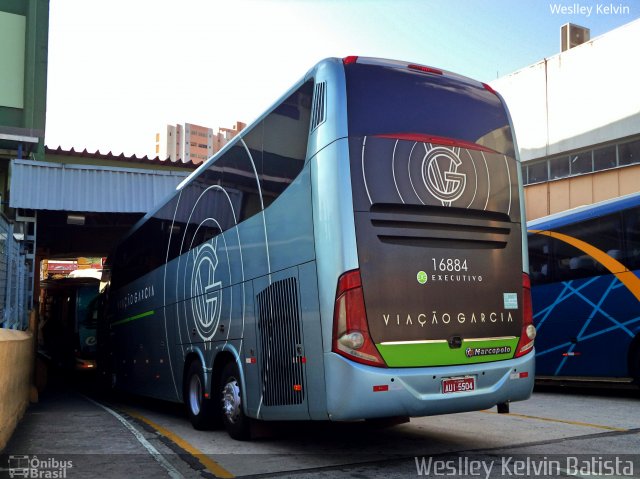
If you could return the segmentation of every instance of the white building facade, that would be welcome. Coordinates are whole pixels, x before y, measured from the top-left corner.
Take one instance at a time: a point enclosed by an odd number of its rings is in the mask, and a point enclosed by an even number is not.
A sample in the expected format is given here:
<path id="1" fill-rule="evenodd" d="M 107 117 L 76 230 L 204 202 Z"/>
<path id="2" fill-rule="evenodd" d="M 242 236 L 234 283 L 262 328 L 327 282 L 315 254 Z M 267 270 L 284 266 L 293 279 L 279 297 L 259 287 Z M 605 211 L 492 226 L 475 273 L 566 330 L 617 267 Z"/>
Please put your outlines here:
<path id="1" fill-rule="evenodd" d="M 523 178 L 526 185 L 528 220 L 584 204 L 591 203 L 640 190 L 640 63 L 636 58 L 640 44 L 640 20 L 637 20 L 554 56 L 491 82 L 492 87 L 503 95 L 511 112 L 523 166 Z"/>

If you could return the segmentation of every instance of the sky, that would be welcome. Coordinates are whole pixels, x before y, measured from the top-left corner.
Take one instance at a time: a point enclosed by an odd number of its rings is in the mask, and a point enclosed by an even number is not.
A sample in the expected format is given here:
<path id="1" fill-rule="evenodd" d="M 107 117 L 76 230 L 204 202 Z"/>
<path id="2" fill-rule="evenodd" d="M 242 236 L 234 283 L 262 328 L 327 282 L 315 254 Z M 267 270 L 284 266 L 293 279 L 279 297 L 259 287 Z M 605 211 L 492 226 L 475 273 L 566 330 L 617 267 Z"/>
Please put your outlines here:
<path id="1" fill-rule="evenodd" d="M 163 130 L 167 124 L 193 123 L 213 128 L 232 126 L 236 121 L 252 122 L 322 58 L 355 55 L 396 59 L 442 68 L 487 82 L 554 55 L 560 52 L 560 26 L 569 22 L 590 28 L 592 39 L 640 17 L 640 0 L 605 1 L 495 0 L 109 0 L 50 0 L 46 144 L 50 147 L 155 157 L 155 133 Z M 603 7 L 616 7 L 608 13 Z"/>

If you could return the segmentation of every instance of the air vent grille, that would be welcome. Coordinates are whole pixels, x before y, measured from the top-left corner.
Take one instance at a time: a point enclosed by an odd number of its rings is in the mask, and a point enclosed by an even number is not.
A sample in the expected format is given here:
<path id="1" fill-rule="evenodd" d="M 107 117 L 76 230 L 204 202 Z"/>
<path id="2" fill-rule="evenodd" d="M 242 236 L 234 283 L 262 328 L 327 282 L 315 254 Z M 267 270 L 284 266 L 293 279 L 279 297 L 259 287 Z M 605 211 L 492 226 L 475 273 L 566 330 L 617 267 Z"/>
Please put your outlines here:
<path id="1" fill-rule="evenodd" d="M 258 321 L 260 336 L 260 345 L 262 356 L 261 369 L 262 389 L 264 406 L 275 406 L 301 404 L 304 399 L 303 369 L 304 361 L 299 310 L 298 287 L 296 278 L 288 278 L 273 283 L 257 295 Z"/>
<path id="2" fill-rule="evenodd" d="M 312 110 L 311 131 L 315 130 L 318 126 L 325 122 L 326 115 L 326 82 L 320 82 L 315 85 L 314 98 Z"/>

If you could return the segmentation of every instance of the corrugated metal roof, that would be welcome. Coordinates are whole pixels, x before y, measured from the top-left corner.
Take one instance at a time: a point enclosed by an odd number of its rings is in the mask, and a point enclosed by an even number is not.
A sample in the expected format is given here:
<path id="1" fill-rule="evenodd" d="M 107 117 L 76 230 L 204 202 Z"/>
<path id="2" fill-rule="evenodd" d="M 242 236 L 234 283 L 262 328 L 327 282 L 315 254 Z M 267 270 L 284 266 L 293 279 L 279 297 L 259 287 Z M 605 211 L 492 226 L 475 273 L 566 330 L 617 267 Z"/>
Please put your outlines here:
<path id="1" fill-rule="evenodd" d="M 63 156 L 85 158 L 101 160 L 107 160 L 120 161 L 126 163 L 130 163 L 160 166 L 163 167 L 172 167 L 190 169 L 192 170 L 199 166 L 191 161 L 185 162 L 179 161 L 173 162 L 168 159 L 162 159 L 159 157 L 151 158 L 147 156 L 139 157 L 137 155 L 125 156 L 124 153 L 116 154 L 110 151 L 107 153 L 101 153 L 100 151 L 90 152 L 85 148 L 83 151 L 72 148 L 69 150 L 64 150 L 59 145 L 56 149 L 45 146 L 45 157 Z"/>
<path id="2" fill-rule="evenodd" d="M 23 209 L 132 213 L 147 212 L 167 197 L 190 172 L 81 165 L 62 164 L 27 160 L 11 160 L 10 207 Z"/>

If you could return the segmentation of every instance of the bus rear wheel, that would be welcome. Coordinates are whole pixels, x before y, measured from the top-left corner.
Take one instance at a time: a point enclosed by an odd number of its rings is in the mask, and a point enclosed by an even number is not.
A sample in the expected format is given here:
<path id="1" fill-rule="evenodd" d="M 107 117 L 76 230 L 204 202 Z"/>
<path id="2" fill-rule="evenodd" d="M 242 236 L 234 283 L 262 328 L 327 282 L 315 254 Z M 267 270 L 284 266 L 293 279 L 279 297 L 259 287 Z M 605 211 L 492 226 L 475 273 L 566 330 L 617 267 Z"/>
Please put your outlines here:
<path id="1" fill-rule="evenodd" d="M 203 430 L 212 429 L 215 425 L 214 416 L 215 408 L 210 399 L 205 396 L 205 386 L 203 369 L 199 361 L 196 360 L 190 363 L 186 378 L 184 393 L 184 400 L 189 418 L 194 428 L 198 430 Z"/>
<path id="2" fill-rule="evenodd" d="M 237 365 L 233 362 L 229 362 L 225 366 L 222 373 L 220 384 L 220 401 L 222 421 L 230 437 L 237 440 L 250 440 L 250 420 L 244 413 L 243 409 L 241 383 Z"/>

